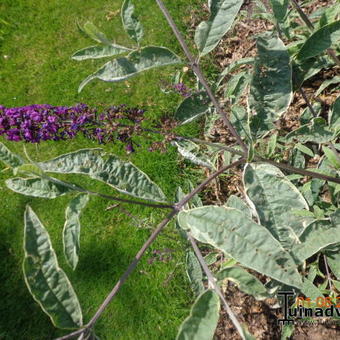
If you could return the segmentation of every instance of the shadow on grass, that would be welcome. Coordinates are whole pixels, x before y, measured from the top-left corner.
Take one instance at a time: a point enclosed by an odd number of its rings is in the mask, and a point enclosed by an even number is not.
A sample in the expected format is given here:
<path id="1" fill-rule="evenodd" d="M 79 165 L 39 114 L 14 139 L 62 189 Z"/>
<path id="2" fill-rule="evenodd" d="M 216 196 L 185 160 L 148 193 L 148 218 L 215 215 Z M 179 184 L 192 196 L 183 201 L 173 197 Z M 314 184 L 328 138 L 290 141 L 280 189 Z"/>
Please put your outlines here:
<path id="1" fill-rule="evenodd" d="M 27 203 L 32 203 L 30 199 L 18 195 L 12 210 L 17 212 L 6 219 L 0 219 L 0 258 L 1 272 L 0 339 L 7 340 L 17 339 L 28 340 L 52 339 L 66 333 L 54 328 L 48 317 L 30 295 L 24 281 L 21 268 L 23 256 L 23 249 L 13 249 L 14 245 L 22 244 L 23 238 L 23 214 Z M 109 235 L 97 231 L 89 236 L 89 230 L 83 230 L 87 235 L 81 246 L 80 262 L 75 272 L 67 267 L 63 258 L 59 254 L 59 262 L 69 277 L 77 293 L 82 306 L 85 323 L 89 320 L 125 270 L 144 241 L 148 236 L 149 232 L 128 227 L 118 227 Z M 154 266 L 149 266 L 144 259 L 131 276 L 104 313 L 97 324 L 97 332 L 101 339 L 112 339 L 112 331 L 115 330 L 115 339 L 134 339 L 136 328 L 140 330 L 139 338 L 147 339 L 151 331 L 154 335 L 158 323 L 163 322 L 170 310 L 166 310 L 170 298 L 166 289 L 161 284 L 159 269 Z M 161 337 L 168 338 L 169 334 L 165 333 Z M 166 268 L 167 273 L 171 270 Z"/>
<path id="2" fill-rule="evenodd" d="M 23 214 L 27 203 L 32 201 L 24 197 L 19 197 L 11 203 L 16 203 L 12 208 L 12 215 L 6 214 L 6 218 L 1 212 L 0 225 L 0 266 L 1 270 L 0 275 L 1 284 L 0 323 L 0 339 L 7 340 L 18 339 L 29 340 L 48 339 L 54 337 L 54 332 L 49 319 L 41 310 L 38 304 L 34 302 L 26 287 L 21 269 L 23 257 L 23 249 L 14 248 L 19 244 L 23 243 Z M 37 320 L 39 327 L 36 323 L 32 323 L 32 319 Z"/>

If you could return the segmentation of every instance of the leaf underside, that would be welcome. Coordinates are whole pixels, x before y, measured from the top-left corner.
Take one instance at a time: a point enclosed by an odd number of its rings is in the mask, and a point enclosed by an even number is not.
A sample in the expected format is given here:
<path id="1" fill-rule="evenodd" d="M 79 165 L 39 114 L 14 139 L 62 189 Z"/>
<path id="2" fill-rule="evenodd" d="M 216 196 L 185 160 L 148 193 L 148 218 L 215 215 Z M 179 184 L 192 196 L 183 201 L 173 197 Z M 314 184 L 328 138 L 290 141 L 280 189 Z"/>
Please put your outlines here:
<path id="1" fill-rule="evenodd" d="M 179 224 L 185 231 L 190 231 L 194 238 L 201 242 L 210 244 L 216 248 L 223 251 L 243 265 L 247 267 L 269 276 L 279 281 L 295 287 L 301 287 L 301 279 L 297 270 L 297 266 L 291 256 L 272 235 L 266 228 L 253 222 L 249 217 L 240 211 L 232 208 L 213 206 L 202 207 L 180 212 L 178 219 Z"/>
<path id="2" fill-rule="evenodd" d="M 82 314 L 80 304 L 71 284 L 63 270 L 59 267 L 56 255 L 52 247 L 48 233 L 36 215 L 30 207 L 27 207 L 25 214 L 25 223 L 24 244 L 25 256 L 23 266 L 25 281 L 31 294 L 40 305 L 44 312 L 49 315 L 54 325 L 59 328 L 71 329 L 82 326 Z"/>
<path id="3" fill-rule="evenodd" d="M 177 335 L 176 340 L 212 340 L 213 338 L 219 317 L 220 303 L 218 295 L 212 290 L 208 290 L 198 297 L 191 309 L 190 315 L 182 324 Z"/>
<path id="4" fill-rule="evenodd" d="M 124 162 L 120 160 L 115 156 L 111 154 L 107 155 L 100 149 L 83 149 L 75 152 L 69 153 L 48 161 L 39 163 L 39 165 L 44 171 L 48 172 L 69 174 L 73 173 L 83 174 L 95 179 L 103 182 L 113 187 L 120 192 L 136 197 L 144 199 L 162 202 L 166 202 L 166 197 L 159 187 L 153 182 L 150 179 L 147 175 L 132 164 L 128 162 Z"/>
<path id="5" fill-rule="evenodd" d="M 132 52 L 126 57 L 121 57 L 110 61 L 102 66 L 99 70 L 87 77 L 80 85 L 78 91 L 79 93 L 91 80 L 97 79 L 108 82 L 119 82 L 130 78 L 142 72 L 153 68 L 181 63 L 181 59 L 172 52 L 164 47 L 149 46 Z"/>

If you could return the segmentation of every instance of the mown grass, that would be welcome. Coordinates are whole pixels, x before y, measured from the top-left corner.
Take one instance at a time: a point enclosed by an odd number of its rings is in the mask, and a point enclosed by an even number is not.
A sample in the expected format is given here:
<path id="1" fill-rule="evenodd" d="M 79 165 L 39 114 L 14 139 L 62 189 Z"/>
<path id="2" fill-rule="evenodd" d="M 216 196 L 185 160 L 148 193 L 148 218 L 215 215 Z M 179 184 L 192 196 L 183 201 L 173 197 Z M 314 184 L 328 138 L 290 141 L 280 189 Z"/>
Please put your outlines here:
<path id="1" fill-rule="evenodd" d="M 152 71 L 123 83 L 113 84 L 94 81 L 78 95 L 77 88 L 82 79 L 106 61 L 93 61 L 79 62 L 73 61 L 69 58 L 76 50 L 94 44 L 77 30 L 76 22 L 83 24 L 89 19 L 119 44 L 133 46 L 133 42 L 123 32 L 118 11 L 122 1 L 13 0 L 2 0 L 0 4 L 0 19 L 7 21 L 1 28 L 0 51 L 0 104 L 10 107 L 39 103 L 48 103 L 54 105 L 73 105 L 82 101 L 91 106 L 106 106 L 125 103 L 130 106 L 141 106 L 148 110 L 147 116 L 156 120 L 160 115 L 173 112 L 180 99 L 177 95 L 166 95 L 160 91 L 159 84 L 181 66 Z M 85 321 L 89 320 L 150 233 L 144 226 L 152 226 L 164 216 L 165 212 L 147 208 L 124 206 L 145 228 L 138 228 L 136 220 L 116 209 L 105 211 L 110 202 L 93 196 L 81 219 L 82 225 L 80 261 L 75 273 L 68 268 L 63 257 L 61 235 L 64 218 L 64 210 L 71 196 L 50 200 L 34 199 L 13 193 L 6 188 L 4 180 L 12 175 L 8 170 L 0 173 L 0 256 L 1 270 L 0 339 L 15 339 L 30 340 L 51 339 L 64 333 L 54 328 L 48 318 L 29 294 L 24 282 L 21 267 L 22 262 L 23 214 L 26 204 L 30 204 L 48 229 L 61 266 L 66 272 L 74 286 L 82 306 Z M 174 267 L 183 260 L 183 252 L 180 240 L 171 225 L 153 245 L 145 258 L 103 315 L 96 327 L 96 332 L 101 339 L 174 339 L 179 325 L 187 313 L 192 298 L 182 266 Z M 163 190 L 172 201 L 177 185 L 184 185 L 187 177 L 180 165 L 175 151 L 171 147 L 166 154 L 147 152 L 147 143 L 143 143 L 136 154 L 127 156 L 121 146 L 106 144 L 105 149 L 130 160 L 148 174 Z M 156 6 L 154 1 L 149 0 L 135 3 L 145 29 L 145 44 L 166 46 L 181 55 L 180 49 Z M 80 137 L 72 141 L 43 143 L 38 146 L 28 145 L 28 152 L 34 160 L 41 160 L 85 147 L 99 147 L 95 143 Z M 192 6 L 197 6 L 197 0 L 178 0 L 174 2 L 167 1 L 167 5 L 182 29 L 185 16 L 189 16 Z M 67 178 L 99 192 L 114 194 L 105 185 L 75 176 Z M 167 262 L 157 261 L 150 265 L 147 261 L 153 256 L 153 250 L 173 249 L 172 259 Z M 23 144 L 4 142 L 11 149 L 22 154 Z M 194 135 L 199 127 L 195 126 L 186 129 L 185 133 Z M 167 281 L 174 269 L 174 277 Z"/>

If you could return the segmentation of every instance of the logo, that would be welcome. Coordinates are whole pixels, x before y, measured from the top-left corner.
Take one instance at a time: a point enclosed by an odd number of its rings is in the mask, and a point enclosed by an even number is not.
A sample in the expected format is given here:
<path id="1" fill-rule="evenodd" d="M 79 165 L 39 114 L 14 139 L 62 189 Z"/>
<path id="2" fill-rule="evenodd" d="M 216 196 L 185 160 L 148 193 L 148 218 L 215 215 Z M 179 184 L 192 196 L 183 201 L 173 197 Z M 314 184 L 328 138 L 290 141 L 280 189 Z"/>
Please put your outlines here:
<path id="1" fill-rule="evenodd" d="M 277 296 L 282 298 L 282 305 L 284 317 L 282 319 L 278 319 L 278 323 L 285 324 L 293 324 L 298 321 L 309 318 L 315 319 L 316 318 L 320 318 L 320 321 L 325 318 L 330 319 L 340 319 L 340 296 L 335 298 L 321 296 L 314 299 L 308 298 L 310 297 L 294 296 L 296 295 L 294 291 L 279 291 Z M 332 320 L 333 322 L 340 321 L 340 320 Z M 294 299 L 291 297 L 295 297 Z M 292 303 L 292 299 L 294 302 Z"/>

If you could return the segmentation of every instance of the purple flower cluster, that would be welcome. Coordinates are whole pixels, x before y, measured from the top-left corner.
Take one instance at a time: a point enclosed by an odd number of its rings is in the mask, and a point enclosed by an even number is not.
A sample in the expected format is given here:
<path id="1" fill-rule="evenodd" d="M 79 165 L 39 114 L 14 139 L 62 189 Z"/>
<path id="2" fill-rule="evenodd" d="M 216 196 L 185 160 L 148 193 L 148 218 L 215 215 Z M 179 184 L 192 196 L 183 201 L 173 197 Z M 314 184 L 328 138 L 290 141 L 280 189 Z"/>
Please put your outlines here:
<path id="1" fill-rule="evenodd" d="M 184 97 L 188 97 L 192 95 L 192 90 L 185 85 L 186 84 L 179 82 L 181 83 L 179 83 L 172 85 L 173 89 L 182 96 Z"/>
<path id="2" fill-rule="evenodd" d="M 144 119 L 144 110 L 137 108 L 129 108 L 124 105 L 116 106 L 111 107 L 105 111 L 100 113 L 95 109 L 90 108 L 84 104 L 79 104 L 73 107 L 55 106 L 44 104 L 12 108 L 7 108 L 0 105 L 0 135 L 4 135 L 8 140 L 15 141 L 23 141 L 33 143 L 37 143 L 48 140 L 64 140 L 74 138 L 77 134 L 81 133 L 90 139 L 96 140 L 100 143 L 106 143 L 118 140 L 126 144 L 126 149 L 129 153 L 134 151 L 132 138 L 132 134 L 139 134 L 142 130 L 140 125 Z"/>
<path id="3" fill-rule="evenodd" d="M 46 105 L 34 105 L 12 108 L 7 108 L 0 105 L 0 135 L 5 135 L 9 141 L 24 141 L 33 143 L 37 143 L 41 141 L 52 140 L 60 140 L 74 137 L 78 132 L 83 130 L 87 124 L 93 120 L 94 114 L 86 105 L 82 104 L 72 107 L 56 106 Z"/>

